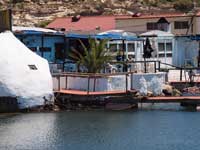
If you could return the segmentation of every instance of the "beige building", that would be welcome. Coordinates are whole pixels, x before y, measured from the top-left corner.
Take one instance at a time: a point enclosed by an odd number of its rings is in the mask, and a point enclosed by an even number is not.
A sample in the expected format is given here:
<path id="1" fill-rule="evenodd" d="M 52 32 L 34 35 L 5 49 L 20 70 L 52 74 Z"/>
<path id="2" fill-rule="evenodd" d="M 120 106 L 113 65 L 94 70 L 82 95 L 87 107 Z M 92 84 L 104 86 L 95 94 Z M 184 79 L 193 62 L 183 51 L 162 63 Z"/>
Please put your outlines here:
<path id="1" fill-rule="evenodd" d="M 195 14 L 190 13 L 190 14 L 181 13 L 171 14 L 148 15 L 144 15 L 138 14 L 140 15 L 127 16 L 117 17 L 116 20 L 116 29 L 120 29 L 131 32 L 138 33 L 142 33 L 153 30 L 159 30 L 163 31 L 170 32 L 175 35 L 193 35 L 200 34 L 200 12 L 199 12 Z"/>

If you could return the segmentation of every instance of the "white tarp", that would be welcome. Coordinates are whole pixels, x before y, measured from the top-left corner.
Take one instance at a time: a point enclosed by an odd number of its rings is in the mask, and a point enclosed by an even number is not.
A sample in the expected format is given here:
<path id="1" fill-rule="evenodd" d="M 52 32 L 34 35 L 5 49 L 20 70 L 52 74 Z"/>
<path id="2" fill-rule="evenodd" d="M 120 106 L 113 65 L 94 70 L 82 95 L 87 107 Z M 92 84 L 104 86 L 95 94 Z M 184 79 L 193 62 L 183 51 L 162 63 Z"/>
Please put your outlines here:
<path id="1" fill-rule="evenodd" d="M 19 107 L 22 108 L 32 107 L 34 106 L 43 105 L 45 100 L 51 100 L 53 95 L 53 91 L 52 78 L 49 69 L 48 62 L 44 59 L 34 53 L 30 50 L 23 44 L 10 32 L 0 33 L 0 69 L 1 67 L 0 76 L 0 97 L 7 96 L 17 97 L 19 103 Z"/>

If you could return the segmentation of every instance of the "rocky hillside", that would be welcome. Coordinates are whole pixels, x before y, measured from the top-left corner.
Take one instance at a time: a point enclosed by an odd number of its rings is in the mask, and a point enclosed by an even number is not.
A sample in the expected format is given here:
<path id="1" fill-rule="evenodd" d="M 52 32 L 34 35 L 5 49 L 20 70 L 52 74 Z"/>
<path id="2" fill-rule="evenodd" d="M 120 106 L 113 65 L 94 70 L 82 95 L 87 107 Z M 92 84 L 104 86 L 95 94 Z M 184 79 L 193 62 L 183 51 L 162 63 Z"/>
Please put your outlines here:
<path id="1" fill-rule="evenodd" d="M 31 26 L 45 26 L 49 22 L 55 18 L 58 17 L 71 16 L 75 14 L 86 15 L 101 15 L 116 14 L 114 15 L 121 14 L 130 14 L 133 12 L 149 13 L 152 12 L 160 12 L 186 11 L 193 9 L 194 5 L 197 6 L 200 2 L 200 0 L 196 0 L 196 4 L 191 0 L 0 0 L 0 9 L 9 8 L 13 8 L 13 19 L 14 25 Z"/>

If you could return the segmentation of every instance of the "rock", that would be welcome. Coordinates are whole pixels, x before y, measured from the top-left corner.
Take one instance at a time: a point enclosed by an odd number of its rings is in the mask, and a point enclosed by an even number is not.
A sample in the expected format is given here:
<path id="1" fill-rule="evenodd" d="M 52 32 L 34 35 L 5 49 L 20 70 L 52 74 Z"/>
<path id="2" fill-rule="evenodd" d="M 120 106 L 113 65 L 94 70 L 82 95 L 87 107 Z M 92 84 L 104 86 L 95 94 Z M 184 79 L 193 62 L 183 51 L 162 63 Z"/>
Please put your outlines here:
<path id="1" fill-rule="evenodd" d="M 153 96 L 153 92 L 149 91 L 148 90 L 147 95 L 148 97 L 152 97 Z"/>
<path id="2" fill-rule="evenodd" d="M 163 87 L 163 93 L 167 96 L 172 95 L 173 87 L 170 85 L 164 84 Z"/>
<path id="3" fill-rule="evenodd" d="M 180 91 L 174 88 L 173 88 L 172 92 L 172 96 L 181 96 L 182 94 Z"/>
<path id="4" fill-rule="evenodd" d="M 94 15 L 93 13 L 98 14 L 116 14 L 125 15 L 129 14 L 130 16 L 130 11 L 138 12 L 142 12 L 149 11 L 150 7 L 148 6 L 151 4 L 147 4 L 142 0 L 93 0 L 95 1 L 89 0 L 54 0 L 25 0 L 23 1 L 18 3 L 14 3 L 12 4 L 13 10 L 13 24 L 21 26 L 32 26 L 39 23 L 41 20 L 46 20 L 47 16 L 49 18 L 53 18 L 62 17 L 74 14 L 75 13 L 82 12 L 83 14 Z M 168 10 L 173 8 L 173 3 L 167 2 L 163 4 L 162 4 L 161 0 L 158 0 L 159 5 L 156 7 L 151 7 L 151 12 L 160 11 L 164 11 L 164 9 Z M 4 9 L 10 7 L 10 1 L 8 0 L 0 0 L 0 8 Z M 28 19 L 24 19 L 24 15 L 28 15 Z M 15 15 L 20 13 L 20 16 Z"/>

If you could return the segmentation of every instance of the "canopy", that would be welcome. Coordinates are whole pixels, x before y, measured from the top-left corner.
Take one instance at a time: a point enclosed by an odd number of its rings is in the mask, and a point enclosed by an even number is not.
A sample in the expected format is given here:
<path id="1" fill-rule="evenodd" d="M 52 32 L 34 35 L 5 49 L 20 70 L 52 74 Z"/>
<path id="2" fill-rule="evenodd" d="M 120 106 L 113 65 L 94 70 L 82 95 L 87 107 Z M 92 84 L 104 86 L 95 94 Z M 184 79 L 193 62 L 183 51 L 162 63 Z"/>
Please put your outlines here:
<path id="1" fill-rule="evenodd" d="M 71 38 L 90 38 L 103 39 L 118 40 L 133 40 L 142 41 L 143 39 L 138 38 L 136 35 L 136 34 L 130 32 L 126 32 L 122 30 L 110 30 L 108 31 L 96 34 L 88 34 L 72 33 L 68 33 L 66 36 L 66 37 Z"/>
<path id="2" fill-rule="evenodd" d="M 66 36 L 68 38 L 75 38 L 82 39 L 86 39 L 94 37 L 94 35 L 88 34 L 72 33 L 67 33 Z"/>
<path id="3" fill-rule="evenodd" d="M 108 30 L 110 31 L 103 32 L 96 35 L 96 38 L 99 39 L 104 39 L 119 40 L 144 40 L 139 38 L 138 38 L 135 33 L 127 32 L 126 32 L 123 30 Z"/>
<path id="4" fill-rule="evenodd" d="M 200 41 L 200 35 L 194 35 L 196 36 L 191 36 L 190 38 L 191 40 L 195 40 Z"/>
<path id="5" fill-rule="evenodd" d="M 158 30 L 154 30 L 152 31 L 151 31 L 140 34 L 140 36 L 145 37 L 173 37 L 175 36 L 171 33 Z"/>

